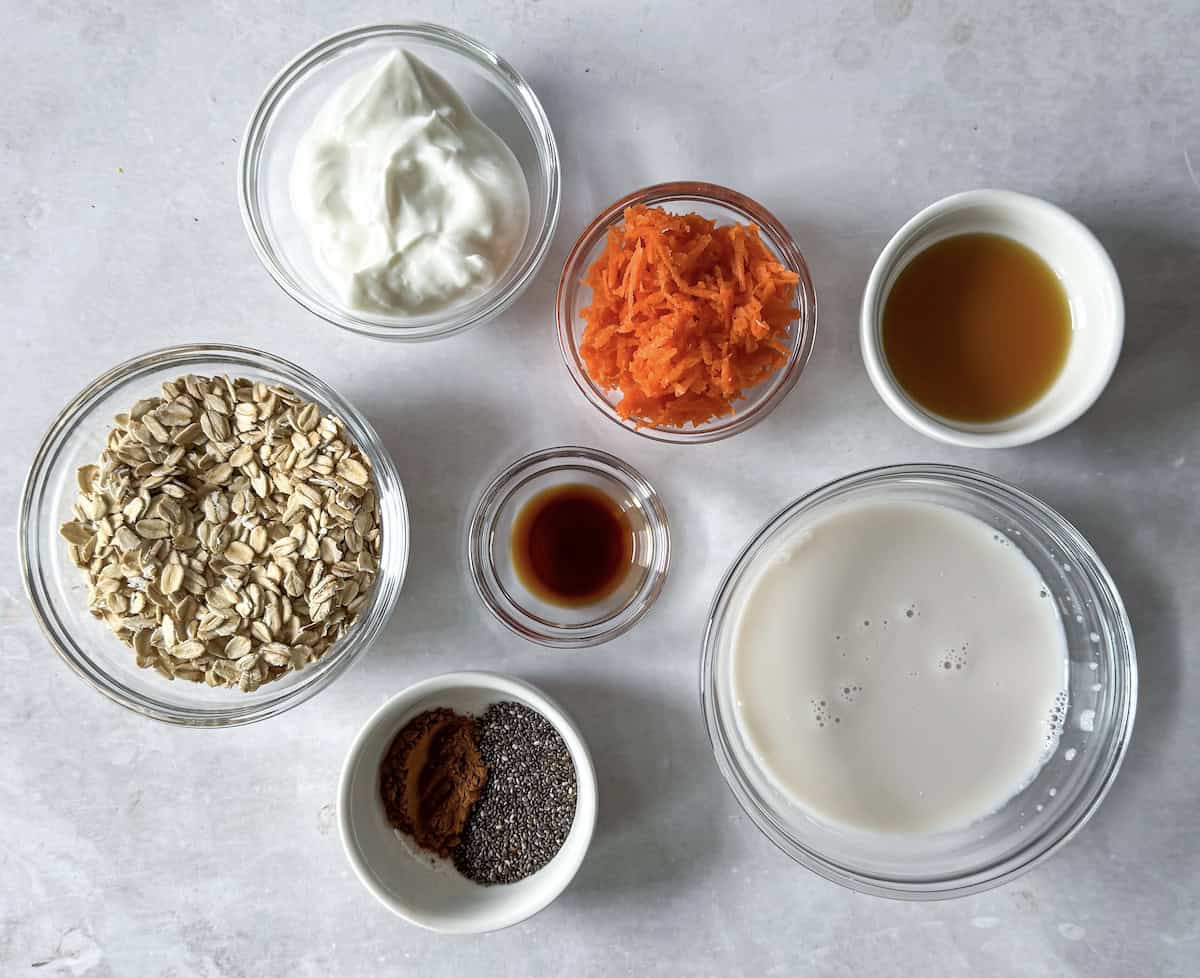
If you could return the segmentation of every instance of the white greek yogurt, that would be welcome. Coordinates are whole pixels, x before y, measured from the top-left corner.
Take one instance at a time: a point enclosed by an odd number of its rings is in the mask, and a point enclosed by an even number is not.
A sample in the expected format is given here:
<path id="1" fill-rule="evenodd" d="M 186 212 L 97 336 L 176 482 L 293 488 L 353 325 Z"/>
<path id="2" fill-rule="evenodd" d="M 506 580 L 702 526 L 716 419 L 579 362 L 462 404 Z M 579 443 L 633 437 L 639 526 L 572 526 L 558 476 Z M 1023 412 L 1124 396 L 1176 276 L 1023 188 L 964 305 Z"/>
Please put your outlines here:
<path id="1" fill-rule="evenodd" d="M 529 192 L 521 167 L 509 147 L 475 116 L 447 81 L 407 51 L 395 51 L 344 83 L 325 103 L 296 149 L 290 177 L 291 206 L 310 242 L 317 265 L 347 305 L 356 310 L 402 316 L 416 316 L 444 310 L 479 295 L 504 274 L 522 245 L 529 221 Z"/>
<path id="2" fill-rule="evenodd" d="M 1036 568 L 1008 538 L 972 516 L 932 503 L 890 501 L 849 504 L 777 544 L 759 559 L 734 606 L 731 665 L 738 726 L 765 774 L 792 802 L 814 817 L 852 829 L 891 833 L 925 833 L 957 828 L 997 810 L 1032 780 L 1056 744 L 1066 703 L 1067 643 L 1058 612 Z"/>

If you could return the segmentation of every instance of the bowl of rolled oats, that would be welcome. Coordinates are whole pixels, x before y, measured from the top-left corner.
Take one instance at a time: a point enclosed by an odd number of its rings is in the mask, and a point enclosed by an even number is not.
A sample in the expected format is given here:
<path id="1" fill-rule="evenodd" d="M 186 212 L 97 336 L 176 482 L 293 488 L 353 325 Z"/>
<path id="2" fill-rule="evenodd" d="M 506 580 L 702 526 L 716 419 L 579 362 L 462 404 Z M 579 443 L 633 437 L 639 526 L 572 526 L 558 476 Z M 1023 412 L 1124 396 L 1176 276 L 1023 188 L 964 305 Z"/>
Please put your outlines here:
<path id="1" fill-rule="evenodd" d="M 396 467 L 369 422 L 324 382 L 286 360 L 253 349 L 195 344 L 150 353 L 117 366 L 93 382 L 63 410 L 43 439 L 24 487 L 19 526 L 20 556 L 26 587 L 39 622 L 57 652 L 72 669 L 114 701 L 144 715 L 186 726 L 228 726 L 264 720 L 304 701 L 332 682 L 378 637 L 396 604 L 406 568 L 409 540 L 406 502 Z"/>

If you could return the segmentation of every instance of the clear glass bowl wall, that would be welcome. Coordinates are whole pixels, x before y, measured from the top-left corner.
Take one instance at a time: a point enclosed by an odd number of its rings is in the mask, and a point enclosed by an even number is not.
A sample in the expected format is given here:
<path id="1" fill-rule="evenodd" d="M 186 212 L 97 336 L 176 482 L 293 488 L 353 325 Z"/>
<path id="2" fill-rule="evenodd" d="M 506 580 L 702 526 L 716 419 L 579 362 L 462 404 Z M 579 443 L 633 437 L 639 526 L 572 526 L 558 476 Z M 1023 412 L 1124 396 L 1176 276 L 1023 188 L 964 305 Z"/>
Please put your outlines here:
<path id="1" fill-rule="evenodd" d="M 405 572 L 409 541 L 407 509 L 398 473 L 377 434 L 363 416 L 318 378 L 285 360 L 255 350 L 199 344 L 150 353 L 120 365 L 97 379 L 64 409 L 45 436 L 28 476 L 21 509 L 19 535 L 22 569 L 38 621 L 57 652 L 74 671 L 107 696 L 129 709 L 160 720 L 195 726 L 226 726 L 251 722 L 275 715 L 317 694 L 346 669 L 377 637 L 395 607 Z M 161 383 L 188 373 L 207 375 L 224 374 L 285 385 L 343 420 L 348 431 L 371 462 L 378 493 L 383 541 L 380 568 L 371 597 L 348 633 L 313 664 L 250 693 L 164 678 L 152 669 L 137 668 L 132 651 L 88 612 L 85 576 L 71 561 L 57 529 L 68 518 L 78 494 L 76 470 L 97 460 L 115 415 L 128 410 L 137 399 L 157 394 Z"/>
<path id="2" fill-rule="evenodd" d="M 612 421 L 646 438 L 673 443 L 705 443 L 729 437 L 758 423 L 777 406 L 797 382 L 812 350 L 817 322 L 816 297 L 808 267 L 795 241 L 781 222 L 757 202 L 733 190 L 713 184 L 693 182 L 675 182 L 651 186 L 627 195 L 604 210 L 582 233 L 566 260 L 558 288 L 556 312 L 561 354 L 578 389 L 591 404 Z M 580 352 L 585 323 L 580 312 L 591 302 L 591 289 L 582 282 L 587 270 L 604 249 L 608 230 L 622 224 L 624 209 L 637 205 L 660 207 L 672 213 L 696 213 L 719 224 L 757 224 L 764 244 L 783 265 L 799 275 L 796 303 L 799 313 L 787 335 L 788 361 L 767 380 L 746 392 L 731 414 L 696 426 L 638 426 L 620 417 L 615 406 L 621 398 L 620 392 L 599 387 L 589 375 Z"/>
<path id="3" fill-rule="evenodd" d="M 1117 591 L 1098 557 L 1077 530 L 1038 500 L 1000 481 L 970 470 L 943 466 L 900 466 L 854 474 L 807 495 L 781 512 L 754 537 L 724 579 L 708 619 L 702 657 L 701 682 L 702 709 L 719 768 L 740 804 L 764 834 L 793 858 L 831 880 L 874 895 L 918 899 L 958 896 L 999 885 L 1035 865 L 1071 837 L 1090 817 L 1114 779 L 1131 733 L 1136 701 L 1136 663 L 1131 629 Z M 815 819 L 794 804 L 767 778 L 739 729 L 732 691 L 732 633 L 744 591 L 740 589 L 773 552 L 773 544 L 841 505 L 866 499 L 928 501 L 966 512 L 1000 531 L 1033 562 L 1060 611 L 1069 649 L 1067 715 L 1058 745 L 1034 780 L 1000 810 L 958 831 L 918 836 L 877 835 L 846 830 Z"/>
<path id="4" fill-rule="evenodd" d="M 365 27 L 333 36 L 300 55 L 273 80 L 251 118 L 243 140 L 238 182 L 243 220 L 256 253 L 279 286 L 305 308 L 333 324 L 379 338 L 397 340 L 427 340 L 448 336 L 489 320 L 511 305 L 532 280 L 547 253 L 557 222 L 560 204 L 560 162 L 548 119 L 532 89 L 512 66 L 471 37 L 435 25 L 419 23 Z M 510 146 L 523 171 L 530 195 L 530 220 L 523 245 L 507 271 L 484 293 L 460 305 L 418 316 L 404 317 L 362 312 L 349 308 L 316 265 L 309 241 L 291 206 L 289 187 L 291 166 L 297 143 L 324 103 L 341 84 L 389 52 L 407 48 L 445 78 L 463 97 L 473 112 Z"/>

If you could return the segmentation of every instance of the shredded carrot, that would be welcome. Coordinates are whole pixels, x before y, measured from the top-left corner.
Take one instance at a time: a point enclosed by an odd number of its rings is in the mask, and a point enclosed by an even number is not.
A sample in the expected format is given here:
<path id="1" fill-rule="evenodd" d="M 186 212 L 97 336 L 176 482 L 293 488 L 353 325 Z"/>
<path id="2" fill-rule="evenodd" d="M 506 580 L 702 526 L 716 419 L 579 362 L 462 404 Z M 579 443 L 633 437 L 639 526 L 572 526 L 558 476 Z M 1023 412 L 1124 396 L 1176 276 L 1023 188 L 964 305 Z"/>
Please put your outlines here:
<path id="1" fill-rule="evenodd" d="M 641 205 L 625 209 L 623 225 L 609 229 L 605 250 L 591 265 L 582 281 L 592 289 L 592 303 L 581 311 L 586 324 L 579 349 L 590 377 L 601 386 L 622 391 L 617 413 L 639 425 L 682 427 L 689 422 L 696 426 L 734 411 L 734 402 L 785 364 L 790 354 L 784 340 L 798 312 L 794 305 L 798 276 L 778 261 L 761 240 L 756 225 L 719 225 L 696 214 L 680 215 Z"/>

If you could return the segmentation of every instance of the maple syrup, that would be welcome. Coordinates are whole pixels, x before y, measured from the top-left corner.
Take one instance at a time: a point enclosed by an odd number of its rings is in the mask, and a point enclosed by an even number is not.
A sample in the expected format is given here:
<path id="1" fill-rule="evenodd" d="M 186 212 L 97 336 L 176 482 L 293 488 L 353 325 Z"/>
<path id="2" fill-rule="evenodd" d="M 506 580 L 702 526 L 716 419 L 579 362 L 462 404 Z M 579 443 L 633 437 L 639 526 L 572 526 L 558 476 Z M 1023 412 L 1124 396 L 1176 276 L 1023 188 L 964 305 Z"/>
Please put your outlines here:
<path id="1" fill-rule="evenodd" d="M 901 271 L 886 300 L 882 325 L 883 352 L 898 383 L 919 406 L 950 420 L 981 423 L 997 421 L 1016 415 L 1036 402 L 1051 387 L 1065 363 L 1071 340 L 1071 314 L 1064 287 L 1048 264 L 1031 249 L 1005 236 L 970 232 L 944 239 L 919 254 Z"/>

